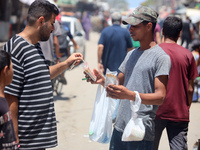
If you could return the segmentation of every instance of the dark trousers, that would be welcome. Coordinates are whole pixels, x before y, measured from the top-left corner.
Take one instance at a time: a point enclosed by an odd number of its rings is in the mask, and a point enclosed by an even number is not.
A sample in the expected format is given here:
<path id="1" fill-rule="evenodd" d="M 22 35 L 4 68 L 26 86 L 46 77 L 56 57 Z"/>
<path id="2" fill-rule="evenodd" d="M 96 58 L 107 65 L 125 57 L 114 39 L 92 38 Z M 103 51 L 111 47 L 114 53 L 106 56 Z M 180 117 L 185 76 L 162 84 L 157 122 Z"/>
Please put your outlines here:
<path id="1" fill-rule="evenodd" d="M 186 37 L 182 37 L 181 40 L 181 47 L 186 40 L 186 47 L 184 48 L 188 49 L 189 47 L 190 41 L 191 43 L 191 38 Z"/>
<path id="2" fill-rule="evenodd" d="M 187 142 L 188 123 L 189 122 L 177 122 L 165 120 L 157 119 L 155 121 L 155 134 L 154 145 L 154 149 L 152 150 L 158 150 L 160 140 L 163 130 L 166 128 L 167 133 L 170 147 L 170 150 L 186 150 L 188 149 Z"/>
<path id="3" fill-rule="evenodd" d="M 153 148 L 153 141 L 147 141 L 143 140 L 141 141 L 137 141 L 125 142 L 121 140 L 122 136 L 123 133 L 121 132 L 119 132 L 115 129 L 114 129 L 111 140 L 110 145 L 110 146 L 109 150 L 152 150 Z"/>

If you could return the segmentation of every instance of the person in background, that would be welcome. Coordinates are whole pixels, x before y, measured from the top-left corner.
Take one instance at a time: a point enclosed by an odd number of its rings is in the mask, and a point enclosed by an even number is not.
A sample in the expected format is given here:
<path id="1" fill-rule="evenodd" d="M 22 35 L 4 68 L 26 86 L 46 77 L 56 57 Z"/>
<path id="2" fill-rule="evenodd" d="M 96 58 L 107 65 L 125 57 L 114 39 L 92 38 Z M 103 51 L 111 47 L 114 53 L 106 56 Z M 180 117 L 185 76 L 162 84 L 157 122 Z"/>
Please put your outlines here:
<path id="1" fill-rule="evenodd" d="M 197 67 L 198 73 L 200 76 L 200 59 L 199 55 L 200 51 L 200 40 L 196 40 L 198 39 L 192 41 L 194 42 L 191 43 L 192 47 L 192 53 L 194 57 Z M 194 81 L 194 90 L 193 97 L 192 101 L 195 102 L 197 102 L 200 96 L 200 87 L 199 83 L 200 79 L 198 76 Z"/>
<path id="2" fill-rule="evenodd" d="M 5 97 L 4 90 L 6 85 L 8 85 L 12 82 L 13 74 L 13 65 L 11 59 L 11 57 L 7 52 L 0 50 L 0 149 L 3 150 L 17 150 L 18 148 L 18 144 L 16 138 L 13 124 L 12 120 L 12 116 L 10 111 L 9 108 L 7 101 Z"/>
<path id="3" fill-rule="evenodd" d="M 61 30 L 61 35 L 58 36 L 58 40 L 59 48 L 60 57 L 59 61 L 62 62 L 71 55 L 70 50 L 69 41 L 67 40 L 67 36 L 69 37 L 70 41 L 72 41 L 74 49 L 77 50 L 79 47 L 75 40 L 74 40 L 73 36 L 70 31 L 68 27 L 61 22 L 61 19 L 59 22 Z M 63 83 L 65 86 L 67 83 L 67 81 L 64 75 L 65 72 L 62 72 L 60 77 L 61 77 L 59 81 Z"/>
<path id="4" fill-rule="evenodd" d="M 77 66 L 83 58 L 82 54 L 78 53 L 75 53 L 66 60 L 65 61 L 52 66 L 48 65 L 45 59 L 40 46 L 39 41 L 47 41 L 49 38 L 51 33 L 54 29 L 55 18 L 59 13 L 58 9 L 56 6 L 45 0 L 35 0 L 30 6 L 28 11 L 27 20 L 27 24 L 24 30 L 18 34 L 13 36 L 5 45 L 2 49 L 9 53 L 10 53 L 13 65 L 14 73 L 12 83 L 5 88 L 4 92 L 9 105 L 13 120 L 17 141 L 20 145 L 20 150 L 46 150 L 44 149 L 57 146 L 57 131 L 55 113 L 54 107 L 52 85 L 51 80 L 57 76 L 68 68 L 76 61 Z"/>
<path id="5" fill-rule="evenodd" d="M 161 44 L 161 28 L 159 24 L 157 22 L 154 32 L 154 40 L 157 44 Z"/>
<path id="6" fill-rule="evenodd" d="M 194 32 L 193 34 L 194 31 L 193 26 L 189 17 L 186 17 L 186 21 L 182 23 L 184 24 L 183 25 L 181 37 L 181 47 L 186 40 L 186 49 L 190 48 L 189 47 L 190 42 L 191 43 L 194 38 Z"/>
<path id="7" fill-rule="evenodd" d="M 170 150 L 188 150 L 187 141 L 187 136 L 189 120 L 189 109 L 191 105 L 194 87 L 193 86 L 193 81 L 198 75 L 196 64 L 193 56 L 191 52 L 187 49 L 177 44 L 177 41 L 181 33 L 182 27 L 182 21 L 180 18 L 173 16 L 166 18 L 163 24 L 164 43 L 158 45 L 170 56 L 171 62 L 171 68 L 168 82 L 167 87 L 167 91 L 166 96 L 162 105 L 160 105 L 156 113 L 155 125 L 155 129 L 154 150 L 158 150 L 159 143 L 162 133 L 162 131 L 166 128 L 169 141 Z"/>
<path id="8" fill-rule="evenodd" d="M 83 14 L 81 21 L 83 28 L 85 32 L 85 36 L 86 40 L 89 40 L 89 36 L 91 27 L 91 24 L 89 16 L 87 11 L 84 11 Z"/>
<path id="9" fill-rule="evenodd" d="M 141 6 L 136 8 L 128 18 L 123 20 L 122 24 L 130 24 L 131 26 L 129 30 L 134 41 L 140 41 L 140 47 L 132 51 L 128 52 L 124 60 L 119 68 L 120 72 L 118 75 L 119 85 L 114 85 L 110 84 L 106 87 L 107 95 L 112 98 L 116 99 L 120 99 L 120 102 L 117 114 L 117 116 L 110 144 L 110 150 L 150 150 L 153 148 L 154 132 L 154 121 L 158 105 L 161 105 L 163 103 L 166 93 L 166 89 L 167 85 L 168 77 L 170 70 L 171 64 L 169 56 L 156 44 L 153 38 L 153 35 L 157 20 L 158 14 L 156 11 L 149 7 Z M 135 101 L 135 95 L 136 95 L 134 91 L 138 91 L 141 98 L 141 105 L 139 110 L 137 113 L 138 117 L 142 118 L 145 129 L 145 133 L 143 141 L 132 141 L 126 142 L 122 141 L 122 135 L 125 128 L 132 116 L 132 111 L 130 107 L 130 101 Z M 100 84 L 104 87 L 105 79 L 101 73 L 94 69 L 94 73 L 98 79 L 94 82 L 87 74 L 85 78 L 89 78 L 87 81 L 93 84 Z"/>
<path id="10" fill-rule="evenodd" d="M 121 16 L 120 12 L 113 12 L 111 16 L 113 25 L 110 27 L 106 27 L 102 32 L 100 38 L 98 42 L 98 70 L 105 75 L 106 74 L 106 70 L 107 68 L 111 71 L 118 71 L 118 69 L 120 65 L 124 59 L 128 51 L 132 50 L 133 48 L 131 40 L 130 33 L 125 29 L 121 27 L 120 28 L 121 20 Z"/>

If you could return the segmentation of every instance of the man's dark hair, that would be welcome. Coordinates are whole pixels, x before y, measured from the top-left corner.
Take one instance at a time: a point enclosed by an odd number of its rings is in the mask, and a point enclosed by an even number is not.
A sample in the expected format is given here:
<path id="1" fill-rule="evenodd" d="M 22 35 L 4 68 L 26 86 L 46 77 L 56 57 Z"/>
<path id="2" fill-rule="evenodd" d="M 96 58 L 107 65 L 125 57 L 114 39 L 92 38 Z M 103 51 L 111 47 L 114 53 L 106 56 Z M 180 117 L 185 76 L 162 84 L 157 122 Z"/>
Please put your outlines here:
<path id="1" fill-rule="evenodd" d="M 7 66 L 8 66 L 9 69 L 10 65 L 11 57 L 6 51 L 0 50 L 0 73 L 4 67 Z"/>
<path id="2" fill-rule="evenodd" d="M 177 41 L 177 40 L 182 29 L 182 20 L 179 18 L 174 16 L 170 16 L 166 18 L 163 24 L 163 33 L 164 37 L 171 39 L 175 41 Z"/>
<path id="3" fill-rule="evenodd" d="M 112 19 L 112 23 L 115 24 L 120 24 L 121 22 L 121 18 L 119 19 Z"/>
<path id="4" fill-rule="evenodd" d="M 156 26 L 156 22 L 151 22 L 152 24 L 152 32 L 153 34 Z M 150 22 L 148 21 L 144 21 L 142 22 L 144 26 L 145 25 L 146 25 Z"/>
<path id="5" fill-rule="evenodd" d="M 57 15 L 59 14 L 59 11 L 57 7 L 53 4 L 46 0 L 35 0 L 30 6 L 27 17 L 27 22 L 29 25 L 33 25 L 39 17 L 43 16 L 45 20 L 45 22 L 49 21 L 51 18 L 53 13 Z"/>

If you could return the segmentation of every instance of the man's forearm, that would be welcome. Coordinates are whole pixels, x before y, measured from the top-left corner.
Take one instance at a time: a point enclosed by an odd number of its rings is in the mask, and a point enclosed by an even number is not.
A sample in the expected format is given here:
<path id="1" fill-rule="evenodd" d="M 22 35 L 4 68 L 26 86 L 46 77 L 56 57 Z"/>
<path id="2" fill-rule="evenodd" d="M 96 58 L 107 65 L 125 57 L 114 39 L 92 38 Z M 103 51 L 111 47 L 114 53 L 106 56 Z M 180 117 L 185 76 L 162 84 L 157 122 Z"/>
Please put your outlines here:
<path id="1" fill-rule="evenodd" d="M 191 106 L 193 96 L 194 88 L 194 81 L 193 80 L 189 80 L 188 94 L 188 98 L 189 106 Z"/>
<path id="2" fill-rule="evenodd" d="M 59 46 L 59 42 L 57 36 L 54 36 L 54 44 L 56 57 L 59 58 L 60 57 Z"/>
<path id="3" fill-rule="evenodd" d="M 57 76 L 63 72 L 68 68 L 69 68 L 69 66 L 65 61 L 63 62 L 62 62 L 52 66 L 49 66 L 50 74 L 51 79 L 55 78 Z"/>
<path id="4" fill-rule="evenodd" d="M 98 46 L 98 63 L 101 63 L 101 61 L 103 53 L 104 45 L 100 44 Z"/>

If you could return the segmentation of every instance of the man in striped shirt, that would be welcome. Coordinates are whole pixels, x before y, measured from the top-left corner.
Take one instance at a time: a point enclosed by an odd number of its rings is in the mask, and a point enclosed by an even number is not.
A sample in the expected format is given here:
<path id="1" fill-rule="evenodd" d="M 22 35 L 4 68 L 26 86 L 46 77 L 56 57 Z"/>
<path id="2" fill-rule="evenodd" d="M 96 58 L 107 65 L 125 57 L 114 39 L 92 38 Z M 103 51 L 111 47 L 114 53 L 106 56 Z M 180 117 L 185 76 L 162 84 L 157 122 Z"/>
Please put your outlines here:
<path id="1" fill-rule="evenodd" d="M 49 39 L 50 34 L 54 29 L 54 25 L 56 14 L 57 16 L 59 12 L 56 6 L 52 4 L 45 0 L 35 0 L 31 5 L 28 12 L 27 24 L 24 30 L 20 33 L 12 37 L 4 46 L 4 50 L 10 53 L 12 58 L 14 73 L 13 79 L 11 84 L 5 88 L 6 98 L 8 101 L 13 119 L 14 126 L 18 142 L 20 145 L 20 150 L 43 150 L 47 148 L 54 147 L 57 145 L 57 134 L 56 123 L 53 99 L 53 95 L 52 88 L 51 79 L 55 77 L 64 71 L 76 60 L 76 66 L 83 58 L 81 54 L 76 53 L 72 55 L 65 61 L 61 63 L 57 64 L 53 66 L 48 66 L 46 61 L 44 57 L 38 41 L 45 41 Z"/>

